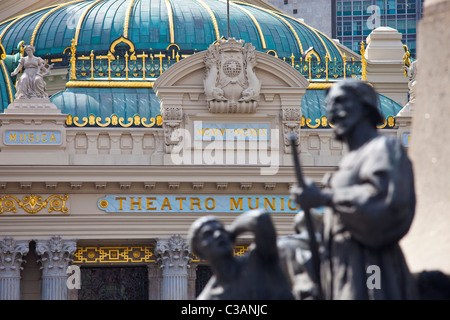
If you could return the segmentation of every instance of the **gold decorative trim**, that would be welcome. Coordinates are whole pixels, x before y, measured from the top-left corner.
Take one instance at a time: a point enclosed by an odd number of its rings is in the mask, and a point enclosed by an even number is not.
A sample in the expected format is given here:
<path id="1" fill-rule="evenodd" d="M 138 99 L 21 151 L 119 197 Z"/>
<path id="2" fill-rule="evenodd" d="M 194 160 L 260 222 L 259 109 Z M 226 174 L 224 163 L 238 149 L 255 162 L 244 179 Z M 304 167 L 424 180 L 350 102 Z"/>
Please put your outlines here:
<path id="1" fill-rule="evenodd" d="M 143 82 L 135 81 L 109 81 L 105 80 L 105 81 L 100 80 L 98 81 L 70 81 L 66 83 L 66 87 L 92 87 L 109 88 L 113 87 L 128 88 L 153 88 L 154 81 L 141 81 Z"/>
<path id="2" fill-rule="evenodd" d="M 335 84 L 334 82 L 320 83 L 312 83 L 314 82 L 310 83 L 309 84 L 307 88 L 308 89 L 319 89 L 317 90 L 327 89 L 329 88 Z"/>
<path id="3" fill-rule="evenodd" d="M 49 213 L 53 211 L 59 211 L 63 213 L 67 213 L 69 209 L 65 206 L 68 198 L 67 194 L 63 196 L 59 195 L 50 195 L 47 199 L 43 201 L 43 197 L 38 195 L 31 194 L 30 196 L 24 196 L 23 200 L 19 200 L 16 196 L 12 195 L 6 195 L 0 198 L 0 214 L 6 212 L 12 212 L 16 213 L 17 209 L 16 205 L 21 208 L 26 212 L 30 214 L 34 214 L 49 206 L 48 211 Z"/>
<path id="4" fill-rule="evenodd" d="M 135 0 L 131 0 L 127 9 L 125 17 L 124 26 L 123 36 L 126 38 L 128 38 L 128 35 L 129 23 L 131 11 L 134 4 Z"/>
<path id="5" fill-rule="evenodd" d="M 169 23 L 169 27 L 170 43 L 175 43 L 174 34 L 174 30 L 173 15 L 172 4 L 171 6 L 170 0 L 165 0 L 165 2 L 166 4 Z"/>
<path id="6" fill-rule="evenodd" d="M 319 127 L 325 128 L 329 126 L 329 127 L 333 128 L 334 126 L 333 124 L 329 122 L 326 116 L 323 116 L 319 119 L 312 119 L 308 118 L 307 120 L 304 116 L 302 116 L 300 121 L 300 125 L 301 127 L 305 127 L 305 126 L 310 128 L 315 129 Z M 384 120 L 383 124 L 377 126 L 378 129 L 389 128 L 393 128 L 395 125 L 395 119 L 393 116 L 389 116 L 388 118 Z M 312 124 L 313 120 L 316 124 Z"/>
<path id="7" fill-rule="evenodd" d="M 364 42 L 361 42 L 361 51 L 360 49 L 361 57 L 361 62 L 362 66 L 361 71 L 362 76 L 361 79 L 363 81 L 367 81 L 367 62 L 365 58 L 365 51 Z"/>
<path id="8" fill-rule="evenodd" d="M 12 86 L 11 79 L 10 79 L 8 70 L 7 70 L 3 60 L 0 60 L 0 63 L 4 73 L 7 84 L 9 97 L 10 99 L 9 98 L 10 103 L 12 103 L 14 99 L 14 97 L 12 91 Z"/>
<path id="9" fill-rule="evenodd" d="M 264 35 L 258 21 L 256 19 L 252 13 L 238 5 L 232 2 L 229 3 L 233 5 L 233 6 L 239 9 L 248 15 L 253 22 L 259 34 L 261 40 L 261 44 L 263 49 L 266 49 L 267 47 Z M 221 0 L 222 2 L 226 2 L 227 1 Z"/>
<path id="10" fill-rule="evenodd" d="M 233 255 L 236 257 L 240 257 L 244 256 L 247 251 L 248 251 L 249 247 L 248 245 L 238 245 L 240 246 L 235 246 L 233 249 Z M 194 254 L 191 254 L 192 258 L 191 262 L 206 262 Z"/>
<path id="11" fill-rule="evenodd" d="M 0 56 L 0 60 L 4 60 L 6 57 L 6 52 L 2 44 L 0 42 L 0 51 L 2 54 Z"/>
<path id="12" fill-rule="evenodd" d="M 118 125 L 125 128 L 133 126 L 143 126 L 147 128 L 150 128 L 156 125 L 161 126 L 163 122 L 162 116 L 158 115 L 149 119 L 149 124 L 146 117 L 141 117 L 138 115 L 134 115 L 133 117 L 129 117 L 126 122 L 124 117 L 120 117 L 114 114 L 109 117 L 105 117 L 104 122 L 102 122 L 102 118 L 91 114 L 87 117 L 82 117 L 82 123 L 77 116 L 73 117 L 73 116 L 69 114 L 66 119 L 66 125 L 70 126 L 74 125 L 78 127 L 84 127 L 88 125 L 94 126 L 96 125 L 100 127 L 116 126 Z"/>
<path id="13" fill-rule="evenodd" d="M 143 263 L 156 262 L 156 258 L 154 255 L 154 246 L 121 246 L 119 247 L 77 247 L 77 251 L 75 252 L 73 262 L 79 264 L 84 263 L 88 264 L 97 263 Z"/>
<path id="14" fill-rule="evenodd" d="M 111 53 L 115 53 L 115 47 L 120 43 L 125 43 L 130 46 L 130 53 L 132 53 L 135 51 L 135 47 L 134 43 L 125 36 L 122 36 L 118 38 L 111 43 L 109 50 Z"/>
<path id="15" fill-rule="evenodd" d="M 210 16 L 213 22 L 214 27 L 216 36 L 216 40 L 219 40 L 220 38 L 220 34 L 216 17 L 211 9 L 204 1 L 200 0 L 195 0 L 200 4 L 206 9 Z"/>

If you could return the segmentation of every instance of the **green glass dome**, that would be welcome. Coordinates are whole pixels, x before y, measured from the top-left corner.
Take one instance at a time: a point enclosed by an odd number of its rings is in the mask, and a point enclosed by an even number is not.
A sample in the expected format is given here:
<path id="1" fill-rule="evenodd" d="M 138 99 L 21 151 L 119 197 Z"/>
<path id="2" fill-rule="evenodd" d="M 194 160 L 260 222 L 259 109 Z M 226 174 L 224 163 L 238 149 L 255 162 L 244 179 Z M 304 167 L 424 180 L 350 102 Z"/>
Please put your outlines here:
<path id="1" fill-rule="evenodd" d="M 0 41 L 7 54 L 12 54 L 21 40 L 36 47 L 35 54 L 44 58 L 63 56 L 71 45 L 71 40 L 75 39 L 77 53 L 95 51 L 107 50 L 113 41 L 123 36 L 131 41 L 136 49 L 143 50 L 166 51 L 171 45 L 178 47 L 181 53 L 186 53 L 204 50 L 212 43 L 228 33 L 227 18 L 227 2 L 223 0 L 78 0 L 37 10 L 0 23 Z M 229 36 L 240 39 L 255 46 L 258 51 L 268 52 L 287 59 L 293 55 L 298 58 L 307 50 L 312 47 L 322 60 L 327 55 L 332 59 L 342 60 L 341 52 L 332 40 L 317 30 L 296 19 L 283 14 L 240 2 L 230 2 L 230 15 Z"/>

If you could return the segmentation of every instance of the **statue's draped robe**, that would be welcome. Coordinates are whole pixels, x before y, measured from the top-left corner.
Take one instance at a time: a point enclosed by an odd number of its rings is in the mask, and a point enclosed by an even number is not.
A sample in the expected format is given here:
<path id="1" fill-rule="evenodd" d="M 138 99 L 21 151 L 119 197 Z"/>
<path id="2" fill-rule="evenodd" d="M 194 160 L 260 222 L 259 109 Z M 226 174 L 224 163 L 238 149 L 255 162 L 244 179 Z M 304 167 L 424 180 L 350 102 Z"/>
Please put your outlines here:
<path id="1" fill-rule="evenodd" d="M 46 86 L 42 76 L 39 71 L 44 61 L 41 57 L 22 57 L 19 62 L 23 65 L 24 71 L 20 78 L 16 86 L 16 99 L 25 98 L 49 98 L 45 91 Z"/>
<path id="2" fill-rule="evenodd" d="M 412 166 L 402 146 L 396 138 L 380 135 L 371 140 L 357 150 L 350 152 L 343 157 L 339 169 L 330 179 L 329 187 L 333 189 L 332 205 L 327 209 L 324 219 L 324 243 L 326 255 L 322 261 L 321 272 L 326 299 L 418 299 L 417 291 L 398 242 L 409 230 L 414 214 L 415 198 Z"/>

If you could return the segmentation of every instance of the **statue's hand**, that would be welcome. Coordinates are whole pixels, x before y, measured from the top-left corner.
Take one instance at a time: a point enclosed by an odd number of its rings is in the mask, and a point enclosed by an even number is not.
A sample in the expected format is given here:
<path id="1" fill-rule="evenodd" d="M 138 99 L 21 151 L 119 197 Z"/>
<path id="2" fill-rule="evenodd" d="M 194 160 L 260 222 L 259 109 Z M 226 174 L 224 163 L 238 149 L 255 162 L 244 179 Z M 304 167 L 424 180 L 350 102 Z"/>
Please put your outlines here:
<path id="1" fill-rule="evenodd" d="M 301 187 L 297 186 L 292 187 L 290 193 L 291 193 L 291 197 L 302 209 L 319 207 L 327 204 L 327 198 L 312 180 L 308 178 L 305 178 L 305 185 Z"/>

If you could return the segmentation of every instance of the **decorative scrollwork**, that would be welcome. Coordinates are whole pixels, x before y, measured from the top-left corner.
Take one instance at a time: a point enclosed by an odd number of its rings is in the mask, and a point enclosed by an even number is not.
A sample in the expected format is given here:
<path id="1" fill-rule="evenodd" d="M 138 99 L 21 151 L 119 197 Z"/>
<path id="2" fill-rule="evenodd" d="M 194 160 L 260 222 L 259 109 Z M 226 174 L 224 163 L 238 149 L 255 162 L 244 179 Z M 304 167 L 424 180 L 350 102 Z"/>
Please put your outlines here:
<path id="1" fill-rule="evenodd" d="M 103 119 L 92 114 L 87 117 L 83 117 L 81 122 L 79 121 L 79 117 L 74 117 L 69 114 L 66 119 L 66 125 L 69 126 L 83 127 L 88 126 L 95 126 L 102 127 L 119 126 L 127 128 L 132 126 L 137 127 L 141 126 L 143 127 L 150 128 L 156 125 L 160 127 L 163 123 L 163 119 L 161 115 L 157 115 L 156 117 L 150 117 L 148 121 L 147 118 L 136 114 L 132 117 L 128 117 L 126 122 L 124 117 L 120 117 L 114 113 L 110 117 L 106 117 Z"/>
<path id="2" fill-rule="evenodd" d="M 0 214 L 6 212 L 12 212 L 17 213 L 18 207 L 23 209 L 26 213 L 33 214 L 37 213 L 43 209 L 48 207 L 48 212 L 59 211 L 63 213 L 67 213 L 68 209 L 66 206 L 66 202 L 68 198 L 67 194 L 63 196 L 59 195 L 53 195 L 49 196 L 45 201 L 42 196 L 38 195 L 31 194 L 31 195 L 24 196 L 22 200 L 13 195 L 7 195 L 0 198 Z"/>

